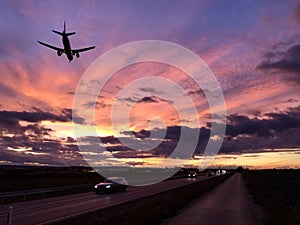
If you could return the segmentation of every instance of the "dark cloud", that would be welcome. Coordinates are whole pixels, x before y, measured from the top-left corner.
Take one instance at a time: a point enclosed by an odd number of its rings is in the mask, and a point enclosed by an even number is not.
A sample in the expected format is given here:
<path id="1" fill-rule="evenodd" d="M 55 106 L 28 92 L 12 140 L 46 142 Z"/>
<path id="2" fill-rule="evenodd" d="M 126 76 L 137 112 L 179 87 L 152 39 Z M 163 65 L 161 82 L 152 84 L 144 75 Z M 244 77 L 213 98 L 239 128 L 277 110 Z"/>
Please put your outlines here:
<path id="1" fill-rule="evenodd" d="M 50 134 L 53 130 L 52 129 L 43 127 L 37 124 L 32 124 L 25 126 L 23 129 L 27 131 L 27 132 L 31 132 L 36 136 L 38 136 L 42 138 L 42 137 L 46 136 L 50 136 Z M 28 135 L 30 135 L 29 133 Z"/>
<path id="2" fill-rule="evenodd" d="M 37 111 L 39 112 L 30 112 L 4 111 L 0 111 L 0 132 L 7 134 L 14 135 L 13 137 L 18 139 L 21 138 L 25 139 L 35 137 L 43 138 L 45 136 L 51 136 L 51 133 L 53 130 L 43 127 L 38 123 L 44 120 L 66 122 L 70 121 L 71 116 L 69 110 L 63 109 L 60 116 L 47 112 Z M 19 124 L 22 121 L 29 123 L 30 124 L 23 125 Z M 9 141 L 12 143 L 17 143 L 16 139 Z M 21 143 L 26 143 L 25 140 L 22 140 Z M 3 138 L 13 138 L 8 136 Z M 24 146 L 19 144 L 18 144 L 20 146 Z"/>
<path id="3" fill-rule="evenodd" d="M 300 115 L 293 115 L 293 113 L 288 112 L 286 113 L 270 113 L 264 114 L 269 117 L 271 118 L 268 120 L 264 120 L 264 125 L 269 129 L 272 131 L 279 131 L 279 132 L 283 131 L 287 129 L 297 128 L 300 127 Z"/>
<path id="4" fill-rule="evenodd" d="M 85 164 L 83 159 L 79 152 L 77 145 L 73 144 L 68 144 L 64 141 L 59 139 L 54 139 L 50 136 L 45 134 L 49 129 L 40 126 L 36 124 L 29 127 L 24 128 L 24 133 L 16 133 L 12 135 L 7 136 L 4 134 L 0 135 L 0 156 L 2 161 L 8 161 L 17 164 L 35 163 L 56 166 L 67 166 Z M 31 133 L 29 133 L 30 128 L 31 129 L 35 130 Z"/>
<path id="5" fill-rule="evenodd" d="M 121 133 L 127 135 L 131 135 L 133 134 L 136 138 L 140 138 L 144 139 L 142 138 L 147 138 L 151 135 L 151 131 L 145 130 L 143 129 L 137 132 L 133 131 L 125 131 Z"/>
<path id="6" fill-rule="evenodd" d="M 181 127 L 179 126 L 171 126 L 167 127 L 166 135 L 165 139 L 174 140 L 178 141 L 180 138 L 181 131 Z"/>
<path id="7" fill-rule="evenodd" d="M 0 111 L 0 143 L 1 149 L 0 156 L 2 160 L 11 162 L 16 164 L 33 163 L 35 162 L 40 164 L 53 165 L 62 165 L 66 166 L 84 163 L 79 153 L 77 145 L 74 144 L 75 140 L 73 138 L 59 139 L 52 136 L 53 130 L 40 124 L 40 122 L 46 120 L 54 122 L 70 122 L 72 118 L 72 111 L 69 109 L 62 109 L 59 115 L 49 112 L 45 112 L 36 107 L 31 108 L 35 111 L 30 112 L 22 111 L 24 112 L 12 111 Z M 22 125 L 21 121 L 26 122 Z"/>
<path id="8" fill-rule="evenodd" d="M 265 119 L 260 119 L 256 117 L 252 118 L 242 115 L 230 115 L 228 118 L 228 122 L 226 132 L 226 136 L 221 148 L 220 152 L 226 153 L 229 152 L 241 152 L 245 150 L 251 150 L 271 148 L 291 148 L 300 146 L 300 140 L 298 137 L 300 130 L 300 106 L 293 108 L 289 108 L 284 112 L 269 113 L 261 115 Z"/>
<path id="9" fill-rule="evenodd" d="M 235 137 L 242 134 L 256 135 L 261 136 L 270 136 L 271 134 L 268 128 L 264 126 L 263 121 L 261 121 L 257 119 L 251 119 L 246 116 L 240 115 L 234 114 L 236 115 L 230 115 L 228 118 L 229 123 L 227 124 L 226 131 L 226 135 L 233 137 Z"/>
<path id="10" fill-rule="evenodd" d="M 121 143 L 119 139 L 113 136 L 99 137 L 92 136 L 88 136 L 86 137 L 82 137 L 77 140 L 80 142 L 86 143 L 85 144 L 82 149 L 84 149 L 88 151 L 97 152 L 97 149 L 100 149 L 100 151 L 104 151 L 105 150 L 111 152 L 125 151 L 132 150 Z M 101 148 L 99 148 L 99 144 L 101 143 L 105 144 L 105 147 Z"/>
<path id="11" fill-rule="evenodd" d="M 117 151 L 112 154 L 114 157 L 119 158 L 146 158 L 153 157 L 153 155 L 148 152 L 147 153 L 149 154 L 145 154 L 145 152 L 140 152 L 133 150 L 127 150 L 125 151 Z"/>
<path id="12" fill-rule="evenodd" d="M 75 143 L 77 141 L 75 139 L 71 137 L 67 137 L 66 140 L 66 142 L 71 143 Z"/>
<path id="13" fill-rule="evenodd" d="M 87 102 L 81 106 L 84 106 L 82 107 L 89 109 L 89 108 L 92 109 L 96 108 L 96 109 L 108 107 L 106 106 L 109 106 L 102 101 L 98 101 L 94 102 L 95 101 L 89 101 L 91 102 Z"/>
<path id="14" fill-rule="evenodd" d="M 1 146 L 0 149 L 0 156 L 1 160 L 10 162 L 14 164 L 40 164 L 54 166 L 63 166 L 82 165 L 86 165 L 83 159 L 77 150 L 72 146 L 55 145 L 55 146 L 60 148 L 54 148 L 53 145 L 46 142 L 39 142 L 41 143 L 36 143 L 32 149 L 27 151 L 19 151 L 9 150 Z"/>
<path id="15" fill-rule="evenodd" d="M 237 114 L 229 115 L 227 125 L 225 137 L 220 150 L 219 153 L 240 152 L 247 150 L 251 151 L 259 149 L 276 148 L 292 148 L 300 146 L 300 141 L 299 137 L 300 129 L 300 106 L 296 107 L 290 108 L 283 112 L 276 112 L 263 114 L 259 112 L 259 117 L 264 119 L 257 118 L 256 116 L 252 117 Z M 200 128 L 200 133 L 199 140 L 196 152 L 198 154 L 203 152 L 207 144 L 210 133 L 211 124 L 207 123 L 207 127 Z M 175 136 L 174 139 L 178 139 L 178 136 Z M 180 134 L 178 131 L 174 133 Z"/>
<path id="16" fill-rule="evenodd" d="M 115 144 L 117 139 L 113 136 L 107 136 L 105 137 L 100 137 L 102 142 L 106 144 L 110 143 L 111 144 Z M 98 138 L 95 140 L 97 141 L 100 139 Z M 89 137 L 92 138 L 94 137 Z M 118 141 L 117 143 L 119 143 Z"/>
<path id="17" fill-rule="evenodd" d="M 153 96 L 151 97 L 143 97 L 140 101 L 139 99 L 138 103 L 158 103 L 159 101 Z"/>
<path id="18" fill-rule="evenodd" d="M 284 58 L 280 60 L 275 62 L 264 62 L 261 64 L 260 64 L 258 68 L 263 69 L 277 69 L 289 72 L 292 72 L 299 73 L 300 65 L 299 59 L 292 59 Z"/>
<path id="19" fill-rule="evenodd" d="M 133 162 L 126 162 L 125 164 L 133 166 L 144 165 L 146 164 L 143 162 L 137 162 L 131 161 Z"/>
<path id="20" fill-rule="evenodd" d="M 128 98 L 119 98 L 117 99 L 123 102 L 126 102 L 135 103 L 139 100 L 136 99 L 131 97 L 126 97 Z"/>
<path id="21" fill-rule="evenodd" d="M 295 99 L 294 99 L 289 99 L 285 102 L 290 103 L 295 103 L 299 101 Z"/>
<path id="22" fill-rule="evenodd" d="M 205 95 L 202 89 L 198 89 L 198 90 L 189 91 L 188 94 L 191 95 L 198 95 L 204 97 Z"/>
<path id="23" fill-rule="evenodd" d="M 37 111 L 35 112 L 30 112 L 22 111 L 24 112 L 16 111 L 0 111 L 0 122 L 3 123 L 17 123 L 18 121 L 35 122 L 35 123 L 47 120 L 54 122 L 56 121 L 61 122 L 68 122 L 72 120 L 72 113 L 71 109 L 64 109 L 61 111 L 61 115 L 57 115 L 50 112 Z"/>
<path id="24" fill-rule="evenodd" d="M 240 115 L 235 114 L 228 117 L 228 122 L 226 131 L 226 135 L 233 137 L 244 134 L 249 135 L 255 135 L 261 137 L 270 137 L 274 135 L 274 132 L 282 132 L 286 130 L 300 127 L 300 111 L 299 106 L 295 108 L 290 108 L 287 112 L 277 113 L 268 113 L 263 115 L 268 118 L 266 119 L 250 118 L 246 116 Z"/>
<path id="25" fill-rule="evenodd" d="M 168 126 L 166 130 L 157 128 L 151 131 L 143 130 L 136 132 L 132 131 L 134 132 L 128 131 L 122 133 L 130 135 L 132 134 L 136 136 L 134 137 L 141 138 L 146 140 L 152 134 L 155 136 L 160 136 L 155 133 L 161 134 L 162 133 L 166 133 L 165 138 L 161 139 L 161 143 L 155 148 L 146 152 L 153 156 L 163 156 L 167 157 L 167 156 L 171 155 L 176 148 L 182 132 L 191 133 L 197 128 L 182 127 L 180 126 Z M 126 151 L 130 151 L 130 158 L 135 157 L 139 158 L 140 157 L 149 157 L 149 155 L 145 156 L 144 154 L 138 154 L 137 150 L 135 154 L 131 153 L 136 151 L 133 149 L 130 150 L 125 148 L 118 139 L 112 136 L 108 136 L 110 137 L 101 138 L 102 141 L 106 140 L 105 144 L 114 144 L 114 151 L 123 152 L 117 155 L 118 157 L 122 156 L 126 158 Z M 210 129 L 202 127 L 200 129 L 200 133 L 195 153 L 199 154 L 203 152 L 207 144 L 210 134 Z M 107 148 L 109 152 L 113 149 L 109 146 Z"/>
<path id="26" fill-rule="evenodd" d="M 137 101 L 137 103 L 158 103 L 162 102 L 173 103 L 173 101 L 164 99 L 156 96 L 147 96 L 145 97 L 144 97 L 140 100 Z"/>
<path id="27" fill-rule="evenodd" d="M 257 67 L 257 69 L 267 71 L 278 73 L 283 76 L 285 80 L 295 83 L 300 84 L 300 44 L 297 44 L 292 46 L 285 51 L 283 52 L 271 52 L 267 53 L 264 55 L 264 59 Z"/>
<path id="28" fill-rule="evenodd" d="M 299 137 L 300 129 L 300 106 L 296 107 L 290 108 L 283 112 L 273 112 L 249 116 L 236 114 L 229 115 L 225 137 L 219 153 L 230 153 L 234 152 L 238 153 L 246 151 L 248 152 L 266 149 L 300 147 L 300 141 Z M 21 126 L 18 121 L 25 118 L 29 122 L 34 120 L 29 116 L 13 112 L 10 116 L 15 115 L 15 120 L 0 121 L 2 125 L 0 139 L 1 147 L 5 153 L 1 153 L 3 160 L 14 162 L 19 162 L 23 160 L 31 161 L 35 160 L 40 163 L 52 162 L 50 164 L 75 163 L 82 163 L 82 159 L 78 148 L 74 139 L 70 137 L 62 139 L 56 139 L 51 136 L 52 130 L 34 122 L 25 126 Z M 101 151 L 110 151 L 112 157 L 119 158 L 137 158 L 160 157 L 169 157 L 174 151 L 178 145 L 182 132 L 192 132 L 195 128 L 176 126 L 170 126 L 164 129 L 142 130 L 133 132 L 129 131 L 122 132 L 125 134 L 134 134 L 134 136 L 147 142 L 147 138 L 152 134 L 161 133 L 166 133 L 165 137 L 161 139 L 161 143 L 156 147 L 147 151 L 141 151 L 129 148 L 121 143 L 122 139 L 128 139 L 133 142 L 132 137 L 124 137 L 118 138 L 113 136 L 99 137 L 82 137 L 78 140 L 84 144 L 83 148 L 88 152 L 93 152 L 97 153 L 100 143 L 105 144 Z M 197 145 L 194 154 L 203 154 L 210 136 L 211 130 L 211 124 L 208 122 L 206 127 L 201 127 Z M 22 152 L 12 151 L 7 151 L 8 147 L 13 149 L 28 148 L 36 153 L 41 154 L 40 158 L 35 155 Z M 68 109 L 61 113 L 67 117 L 71 114 Z M 42 116 L 33 121 L 41 121 Z M 45 160 L 47 155 L 49 161 Z M 64 161 L 60 158 L 63 157 Z"/>
<path id="29" fill-rule="evenodd" d="M 85 120 L 84 119 L 80 117 L 75 114 L 73 114 L 73 122 L 79 124 L 85 124 Z"/>

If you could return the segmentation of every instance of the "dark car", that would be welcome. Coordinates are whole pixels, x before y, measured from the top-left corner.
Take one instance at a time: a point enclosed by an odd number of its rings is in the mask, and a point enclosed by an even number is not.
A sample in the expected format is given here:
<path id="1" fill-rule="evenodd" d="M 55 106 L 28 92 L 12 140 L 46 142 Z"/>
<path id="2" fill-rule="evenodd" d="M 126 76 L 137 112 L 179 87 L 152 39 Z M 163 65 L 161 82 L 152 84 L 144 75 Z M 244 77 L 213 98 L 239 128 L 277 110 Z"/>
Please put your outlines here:
<path id="1" fill-rule="evenodd" d="M 209 177 L 210 177 L 214 176 L 214 172 L 210 171 L 207 173 L 208 178 Z"/>
<path id="2" fill-rule="evenodd" d="M 188 175 L 189 178 L 196 178 L 197 174 L 195 171 L 190 171 Z"/>
<path id="3" fill-rule="evenodd" d="M 108 178 L 102 182 L 95 185 L 94 187 L 97 194 L 100 193 L 109 193 L 119 191 L 126 191 L 128 184 L 128 183 L 125 178 L 121 177 L 112 177 Z"/>

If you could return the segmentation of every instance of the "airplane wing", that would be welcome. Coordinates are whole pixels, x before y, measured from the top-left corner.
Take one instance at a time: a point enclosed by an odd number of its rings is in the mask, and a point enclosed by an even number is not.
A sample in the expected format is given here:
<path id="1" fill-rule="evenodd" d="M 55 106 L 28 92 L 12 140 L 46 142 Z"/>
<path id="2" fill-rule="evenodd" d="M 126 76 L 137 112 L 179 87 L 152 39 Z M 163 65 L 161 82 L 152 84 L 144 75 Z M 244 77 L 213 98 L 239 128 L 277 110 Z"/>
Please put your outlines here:
<path id="1" fill-rule="evenodd" d="M 62 52 L 63 54 L 64 51 L 65 50 L 54 46 L 52 46 L 48 44 L 38 41 L 39 44 L 40 42 L 40 44 L 55 50 L 58 51 Z"/>
<path id="2" fill-rule="evenodd" d="M 81 52 L 87 51 L 95 48 L 97 46 L 93 46 L 89 47 L 80 49 L 75 49 L 71 51 L 75 54 Z"/>

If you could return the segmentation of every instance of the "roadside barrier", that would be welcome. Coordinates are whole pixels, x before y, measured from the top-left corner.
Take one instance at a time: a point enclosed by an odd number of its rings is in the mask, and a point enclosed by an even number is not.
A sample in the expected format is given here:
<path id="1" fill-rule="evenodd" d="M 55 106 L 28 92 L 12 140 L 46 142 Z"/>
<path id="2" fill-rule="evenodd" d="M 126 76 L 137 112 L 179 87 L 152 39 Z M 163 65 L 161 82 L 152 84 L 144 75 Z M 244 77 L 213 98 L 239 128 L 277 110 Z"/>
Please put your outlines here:
<path id="1" fill-rule="evenodd" d="M 0 193 L 0 200 L 1 204 L 5 204 L 13 202 L 21 201 L 25 201 L 40 198 L 45 198 L 45 197 L 61 193 L 76 193 L 82 191 L 87 191 L 92 190 L 93 186 L 92 184 L 87 184 L 83 185 L 73 185 L 69 186 L 55 187 L 38 189 L 34 189 L 19 191 L 8 192 L 4 192 Z"/>

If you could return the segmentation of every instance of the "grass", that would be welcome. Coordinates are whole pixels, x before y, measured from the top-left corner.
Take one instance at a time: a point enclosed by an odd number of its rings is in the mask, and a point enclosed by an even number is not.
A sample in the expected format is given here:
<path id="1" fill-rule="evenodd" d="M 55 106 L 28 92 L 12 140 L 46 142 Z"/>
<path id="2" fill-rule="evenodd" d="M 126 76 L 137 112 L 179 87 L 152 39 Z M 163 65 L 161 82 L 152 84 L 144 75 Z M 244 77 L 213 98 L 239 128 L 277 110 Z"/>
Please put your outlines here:
<path id="1" fill-rule="evenodd" d="M 255 202 L 263 208 L 265 214 L 264 219 L 264 223 L 268 225 L 293 225 L 300 224 L 300 178 L 300 170 L 270 170 L 252 171 L 244 171 L 243 175 L 246 181 L 248 189 L 254 198 Z"/>

